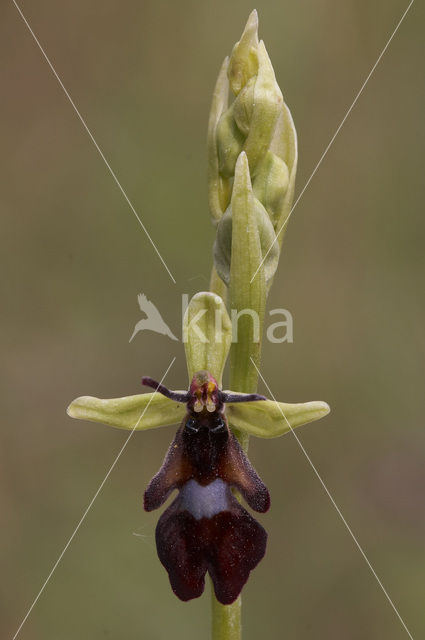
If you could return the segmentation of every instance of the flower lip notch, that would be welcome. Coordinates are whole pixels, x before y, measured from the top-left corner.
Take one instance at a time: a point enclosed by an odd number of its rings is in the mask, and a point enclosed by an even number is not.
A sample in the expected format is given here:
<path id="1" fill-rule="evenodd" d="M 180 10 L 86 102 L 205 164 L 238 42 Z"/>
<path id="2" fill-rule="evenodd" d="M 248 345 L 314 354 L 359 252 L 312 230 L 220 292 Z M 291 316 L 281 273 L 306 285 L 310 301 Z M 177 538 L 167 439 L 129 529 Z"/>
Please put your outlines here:
<path id="1" fill-rule="evenodd" d="M 162 505 L 175 488 L 180 492 L 160 518 L 156 530 L 157 554 L 168 573 L 172 589 L 179 598 L 185 601 L 200 596 L 204 589 L 206 571 L 211 575 L 217 600 L 223 604 L 230 604 L 238 597 L 251 572 L 262 558 L 266 548 L 267 534 L 263 528 L 241 505 L 232 493 L 233 487 L 238 490 L 251 508 L 258 512 L 266 512 L 270 505 L 269 493 L 229 428 L 225 412 L 225 400 L 230 397 L 232 402 L 249 402 L 266 399 L 258 394 L 228 394 L 220 390 L 216 381 L 206 370 L 194 374 L 186 399 L 187 412 L 168 451 L 162 466 L 145 491 L 144 506 L 148 512 Z M 172 400 L 183 402 L 183 394 L 170 391 L 150 378 L 143 378 L 143 382 Z"/>

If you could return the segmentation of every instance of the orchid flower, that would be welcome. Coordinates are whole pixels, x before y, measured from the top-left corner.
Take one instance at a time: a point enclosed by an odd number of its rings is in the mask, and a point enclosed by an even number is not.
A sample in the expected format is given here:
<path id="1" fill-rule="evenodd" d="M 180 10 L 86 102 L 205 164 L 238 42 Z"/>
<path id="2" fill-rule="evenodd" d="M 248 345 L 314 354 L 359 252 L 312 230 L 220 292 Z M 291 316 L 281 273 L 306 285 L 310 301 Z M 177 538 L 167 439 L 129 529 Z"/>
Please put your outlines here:
<path id="1" fill-rule="evenodd" d="M 161 506 L 176 488 L 178 495 L 160 518 L 156 530 L 156 540 L 158 556 L 168 573 L 173 592 L 183 601 L 202 595 L 206 571 L 212 579 L 217 600 L 223 604 L 230 604 L 238 597 L 252 570 L 265 555 L 267 535 L 265 530 L 239 503 L 233 491 L 238 491 L 251 508 L 260 513 L 266 512 L 270 504 L 269 492 L 249 461 L 231 428 L 259 437 L 270 438 L 282 435 L 291 429 L 326 415 L 330 409 L 324 401 L 299 404 L 276 403 L 258 394 L 246 394 L 221 390 L 221 380 L 231 341 L 232 328 L 224 303 L 217 294 L 202 291 L 193 297 L 185 314 L 183 331 L 190 382 L 189 391 L 173 391 L 149 377 L 144 377 L 141 382 L 155 390 L 151 393 L 105 400 L 88 396 L 77 398 L 67 407 L 70 417 L 104 423 L 121 429 L 142 430 L 181 423 L 160 469 L 145 491 L 144 504 L 146 511 L 151 511 Z"/>

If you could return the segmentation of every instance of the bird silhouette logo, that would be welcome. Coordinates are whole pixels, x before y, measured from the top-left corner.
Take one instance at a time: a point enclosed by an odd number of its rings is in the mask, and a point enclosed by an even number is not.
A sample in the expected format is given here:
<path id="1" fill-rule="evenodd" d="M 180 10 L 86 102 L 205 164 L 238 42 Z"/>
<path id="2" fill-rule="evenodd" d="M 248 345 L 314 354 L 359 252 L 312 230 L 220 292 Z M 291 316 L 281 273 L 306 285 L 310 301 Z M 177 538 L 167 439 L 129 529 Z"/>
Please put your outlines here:
<path id="1" fill-rule="evenodd" d="M 156 306 L 143 294 L 141 292 L 138 296 L 138 302 L 140 309 L 147 317 L 140 320 L 136 324 L 132 335 L 130 338 L 129 342 L 131 342 L 137 333 L 143 330 L 148 330 L 165 335 L 166 335 L 173 340 L 178 341 L 178 339 L 172 332 L 168 326 L 164 321 Z"/>

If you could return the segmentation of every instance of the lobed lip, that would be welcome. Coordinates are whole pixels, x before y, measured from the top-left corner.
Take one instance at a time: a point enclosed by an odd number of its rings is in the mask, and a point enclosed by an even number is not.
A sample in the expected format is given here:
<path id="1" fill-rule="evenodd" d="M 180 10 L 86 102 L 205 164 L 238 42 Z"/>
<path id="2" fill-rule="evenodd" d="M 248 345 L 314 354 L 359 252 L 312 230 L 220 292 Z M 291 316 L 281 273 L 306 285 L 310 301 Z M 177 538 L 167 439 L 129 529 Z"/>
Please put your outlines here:
<path id="1" fill-rule="evenodd" d="M 181 495 L 185 490 L 181 491 L 179 495 L 162 515 L 156 529 L 156 540 L 159 559 L 167 571 L 172 589 L 181 600 L 186 601 L 200 596 L 203 592 L 205 584 L 205 576 L 208 571 L 212 580 L 216 597 L 221 604 L 231 604 L 239 595 L 251 572 L 264 556 L 266 550 L 267 534 L 263 528 L 235 499 L 227 486 L 226 506 L 223 510 L 210 505 L 202 512 L 198 511 L 199 503 L 196 507 L 192 495 L 189 507 Z M 208 493 L 212 490 L 217 480 L 203 488 Z"/>

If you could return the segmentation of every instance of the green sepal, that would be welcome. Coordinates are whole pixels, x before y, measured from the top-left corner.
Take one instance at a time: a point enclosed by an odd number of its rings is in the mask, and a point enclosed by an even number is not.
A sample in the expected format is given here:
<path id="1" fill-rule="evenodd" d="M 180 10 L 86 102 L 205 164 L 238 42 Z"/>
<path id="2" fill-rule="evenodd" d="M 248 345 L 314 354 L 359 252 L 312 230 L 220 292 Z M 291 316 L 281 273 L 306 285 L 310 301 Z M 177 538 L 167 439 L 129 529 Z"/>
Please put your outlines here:
<path id="1" fill-rule="evenodd" d="M 190 380 L 197 371 L 208 370 L 221 386 L 223 371 L 230 348 L 232 337 L 232 325 L 222 298 L 217 294 L 209 292 L 200 292 L 191 299 L 185 314 L 183 324 L 183 338 L 185 346 L 187 366 Z"/>
<path id="2" fill-rule="evenodd" d="M 265 438 L 272 438 L 280 436 L 297 427 L 319 419 L 328 414 L 330 409 L 327 403 L 320 401 L 315 401 L 304 403 L 292 404 L 277 402 L 273 400 L 228 404 L 226 404 L 226 413 L 232 427 L 254 436 Z"/>
<path id="3" fill-rule="evenodd" d="M 104 399 L 88 396 L 77 397 L 69 406 L 67 412 L 69 417 L 103 423 L 117 428 L 131 430 L 137 425 L 135 430 L 146 430 L 173 424 L 180 423 L 186 412 L 186 405 L 174 402 L 156 392 L 111 399 Z"/>

